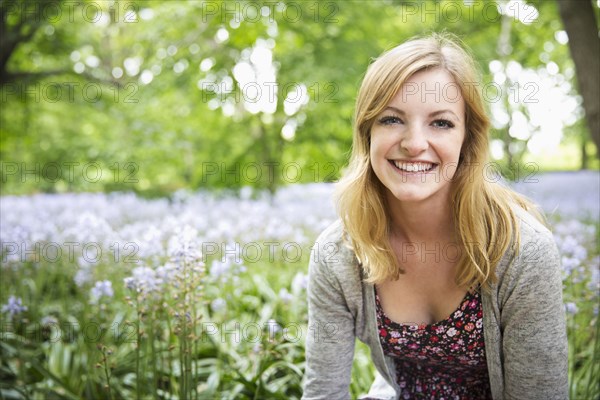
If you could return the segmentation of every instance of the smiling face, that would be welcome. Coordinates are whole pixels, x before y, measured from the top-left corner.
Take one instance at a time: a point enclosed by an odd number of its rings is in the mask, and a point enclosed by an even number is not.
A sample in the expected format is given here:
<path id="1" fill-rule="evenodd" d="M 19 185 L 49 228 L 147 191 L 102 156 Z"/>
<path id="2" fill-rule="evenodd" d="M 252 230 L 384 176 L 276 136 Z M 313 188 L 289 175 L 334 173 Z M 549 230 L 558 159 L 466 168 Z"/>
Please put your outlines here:
<path id="1" fill-rule="evenodd" d="M 448 204 L 450 197 L 451 181 L 456 171 L 465 134 L 465 105 L 458 86 L 451 75 L 444 69 L 437 68 L 418 72 L 411 76 L 382 112 L 376 117 L 371 129 L 370 158 L 373 171 L 387 189 L 389 201 L 412 202 L 436 201 Z"/>

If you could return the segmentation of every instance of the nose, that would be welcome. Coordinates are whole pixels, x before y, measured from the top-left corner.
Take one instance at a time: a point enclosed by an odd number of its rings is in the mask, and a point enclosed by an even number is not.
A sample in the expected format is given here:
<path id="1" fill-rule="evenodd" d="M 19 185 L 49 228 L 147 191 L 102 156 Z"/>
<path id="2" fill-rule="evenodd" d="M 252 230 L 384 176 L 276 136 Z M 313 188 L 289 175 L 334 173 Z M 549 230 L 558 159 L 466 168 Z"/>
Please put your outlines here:
<path id="1" fill-rule="evenodd" d="M 428 142 L 424 132 L 423 133 L 422 129 L 416 126 L 408 126 L 403 135 L 400 141 L 400 145 L 403 151 L 407 154 L 411 156 L 420 154 L 425 151 L 428 147 Z"/>

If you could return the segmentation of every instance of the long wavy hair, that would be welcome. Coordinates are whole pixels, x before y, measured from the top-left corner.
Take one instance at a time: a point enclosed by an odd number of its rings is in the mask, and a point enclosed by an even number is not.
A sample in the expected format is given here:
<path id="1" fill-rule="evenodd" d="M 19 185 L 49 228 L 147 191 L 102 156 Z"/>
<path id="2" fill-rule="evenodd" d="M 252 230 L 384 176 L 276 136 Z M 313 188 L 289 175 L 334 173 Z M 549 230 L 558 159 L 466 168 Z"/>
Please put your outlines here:
<path id="1" fill-rule="evenodd" d="M 457 37 L 447 34 L 433 34 L 426 37 L 412 39 L 384 53 L 369 66 L 358 93 L 354 117 L 352 150 L 349 163 L 336 187 L 335 195 L 338 213 L 343 223 L 346 241 L 354 251 L 366 274 L 366 281 L 375 284 L 391 279 L 395 280 L 403 273 L 389 241 L 390 219 L 384 195 L 386 190 L 373 171 L 370 158 L 370 132 L 376 117 L 380 114 L 412 75 L 425 69 L 441 68 L 451 73 L 465 100 L 466 130 L 456 172 L 452 180 L 451 201 L 460 254 L 455 281 L 460 286 L 472 286 L 478 284 L 487 291 L 491 283 L 496 282 L 495 267 L 509 248 L 517 252 L 520 240 L 516 216 L 512 208 L 516 205 L 529 211 L 543 222 L 543 217 L 532 202 L 503 185 L 486 180 L 490 123 L 480 89 L 481 77 L 473 58 Z"/>

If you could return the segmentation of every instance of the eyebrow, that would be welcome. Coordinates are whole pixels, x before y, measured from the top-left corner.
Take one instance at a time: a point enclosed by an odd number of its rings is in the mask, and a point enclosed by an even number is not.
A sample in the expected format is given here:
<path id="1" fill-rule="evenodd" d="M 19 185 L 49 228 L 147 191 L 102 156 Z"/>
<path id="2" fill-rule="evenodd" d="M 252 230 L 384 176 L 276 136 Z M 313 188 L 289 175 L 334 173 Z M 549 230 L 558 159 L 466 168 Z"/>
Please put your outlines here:
<path id="1" fill-rule="evenodd" d="M 437 116 L 441 114 L 449 113 L 453 115 L 456 120 L 460 121 L 460 119 L 454 112 L 449 109 L 444 109 L 436 111 L 435 111 L 429 114 L 429 117 L 433 117 Z M 385 110 L 390 110 L 404 116 L 406 113 L 402 110 L 392 106 L 388 106 Z"/>

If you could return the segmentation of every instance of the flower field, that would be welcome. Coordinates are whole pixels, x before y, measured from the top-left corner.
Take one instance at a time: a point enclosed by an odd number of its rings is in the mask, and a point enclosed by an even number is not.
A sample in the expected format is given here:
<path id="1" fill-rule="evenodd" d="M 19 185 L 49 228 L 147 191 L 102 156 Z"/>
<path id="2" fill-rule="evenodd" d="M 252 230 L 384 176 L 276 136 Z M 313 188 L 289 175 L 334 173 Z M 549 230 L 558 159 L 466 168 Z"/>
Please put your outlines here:
<path id="1" fill-rule="evenodd" d="M 0 291 L 0 399 L 299 399 L 304 363 L 304 342 L 307 335 L 306 276 L 310 250 L 319 232 L 335 219 L 331 184 L 293 185 L 280 189 L 273 197 L 244 188 L 240 192 L 196 193 L 178 192 L 168 199 L 146 200 L 129 193 L 10 196 L 0 197 L 1 280 Z M 516 184 L 517 189 L 538 201 L 545 210 L 563 258 L 565 303 L 569 329 L 571 399 L 591 399 L 600 397 L 600 343 L 598 339 L 599 247 L 599 174 L 595 172 L 545 174 Z M 370 384 L 373 371 L 366 348 L 358 343 L 351 389 L 354 397 L 365 392 Z"/>

